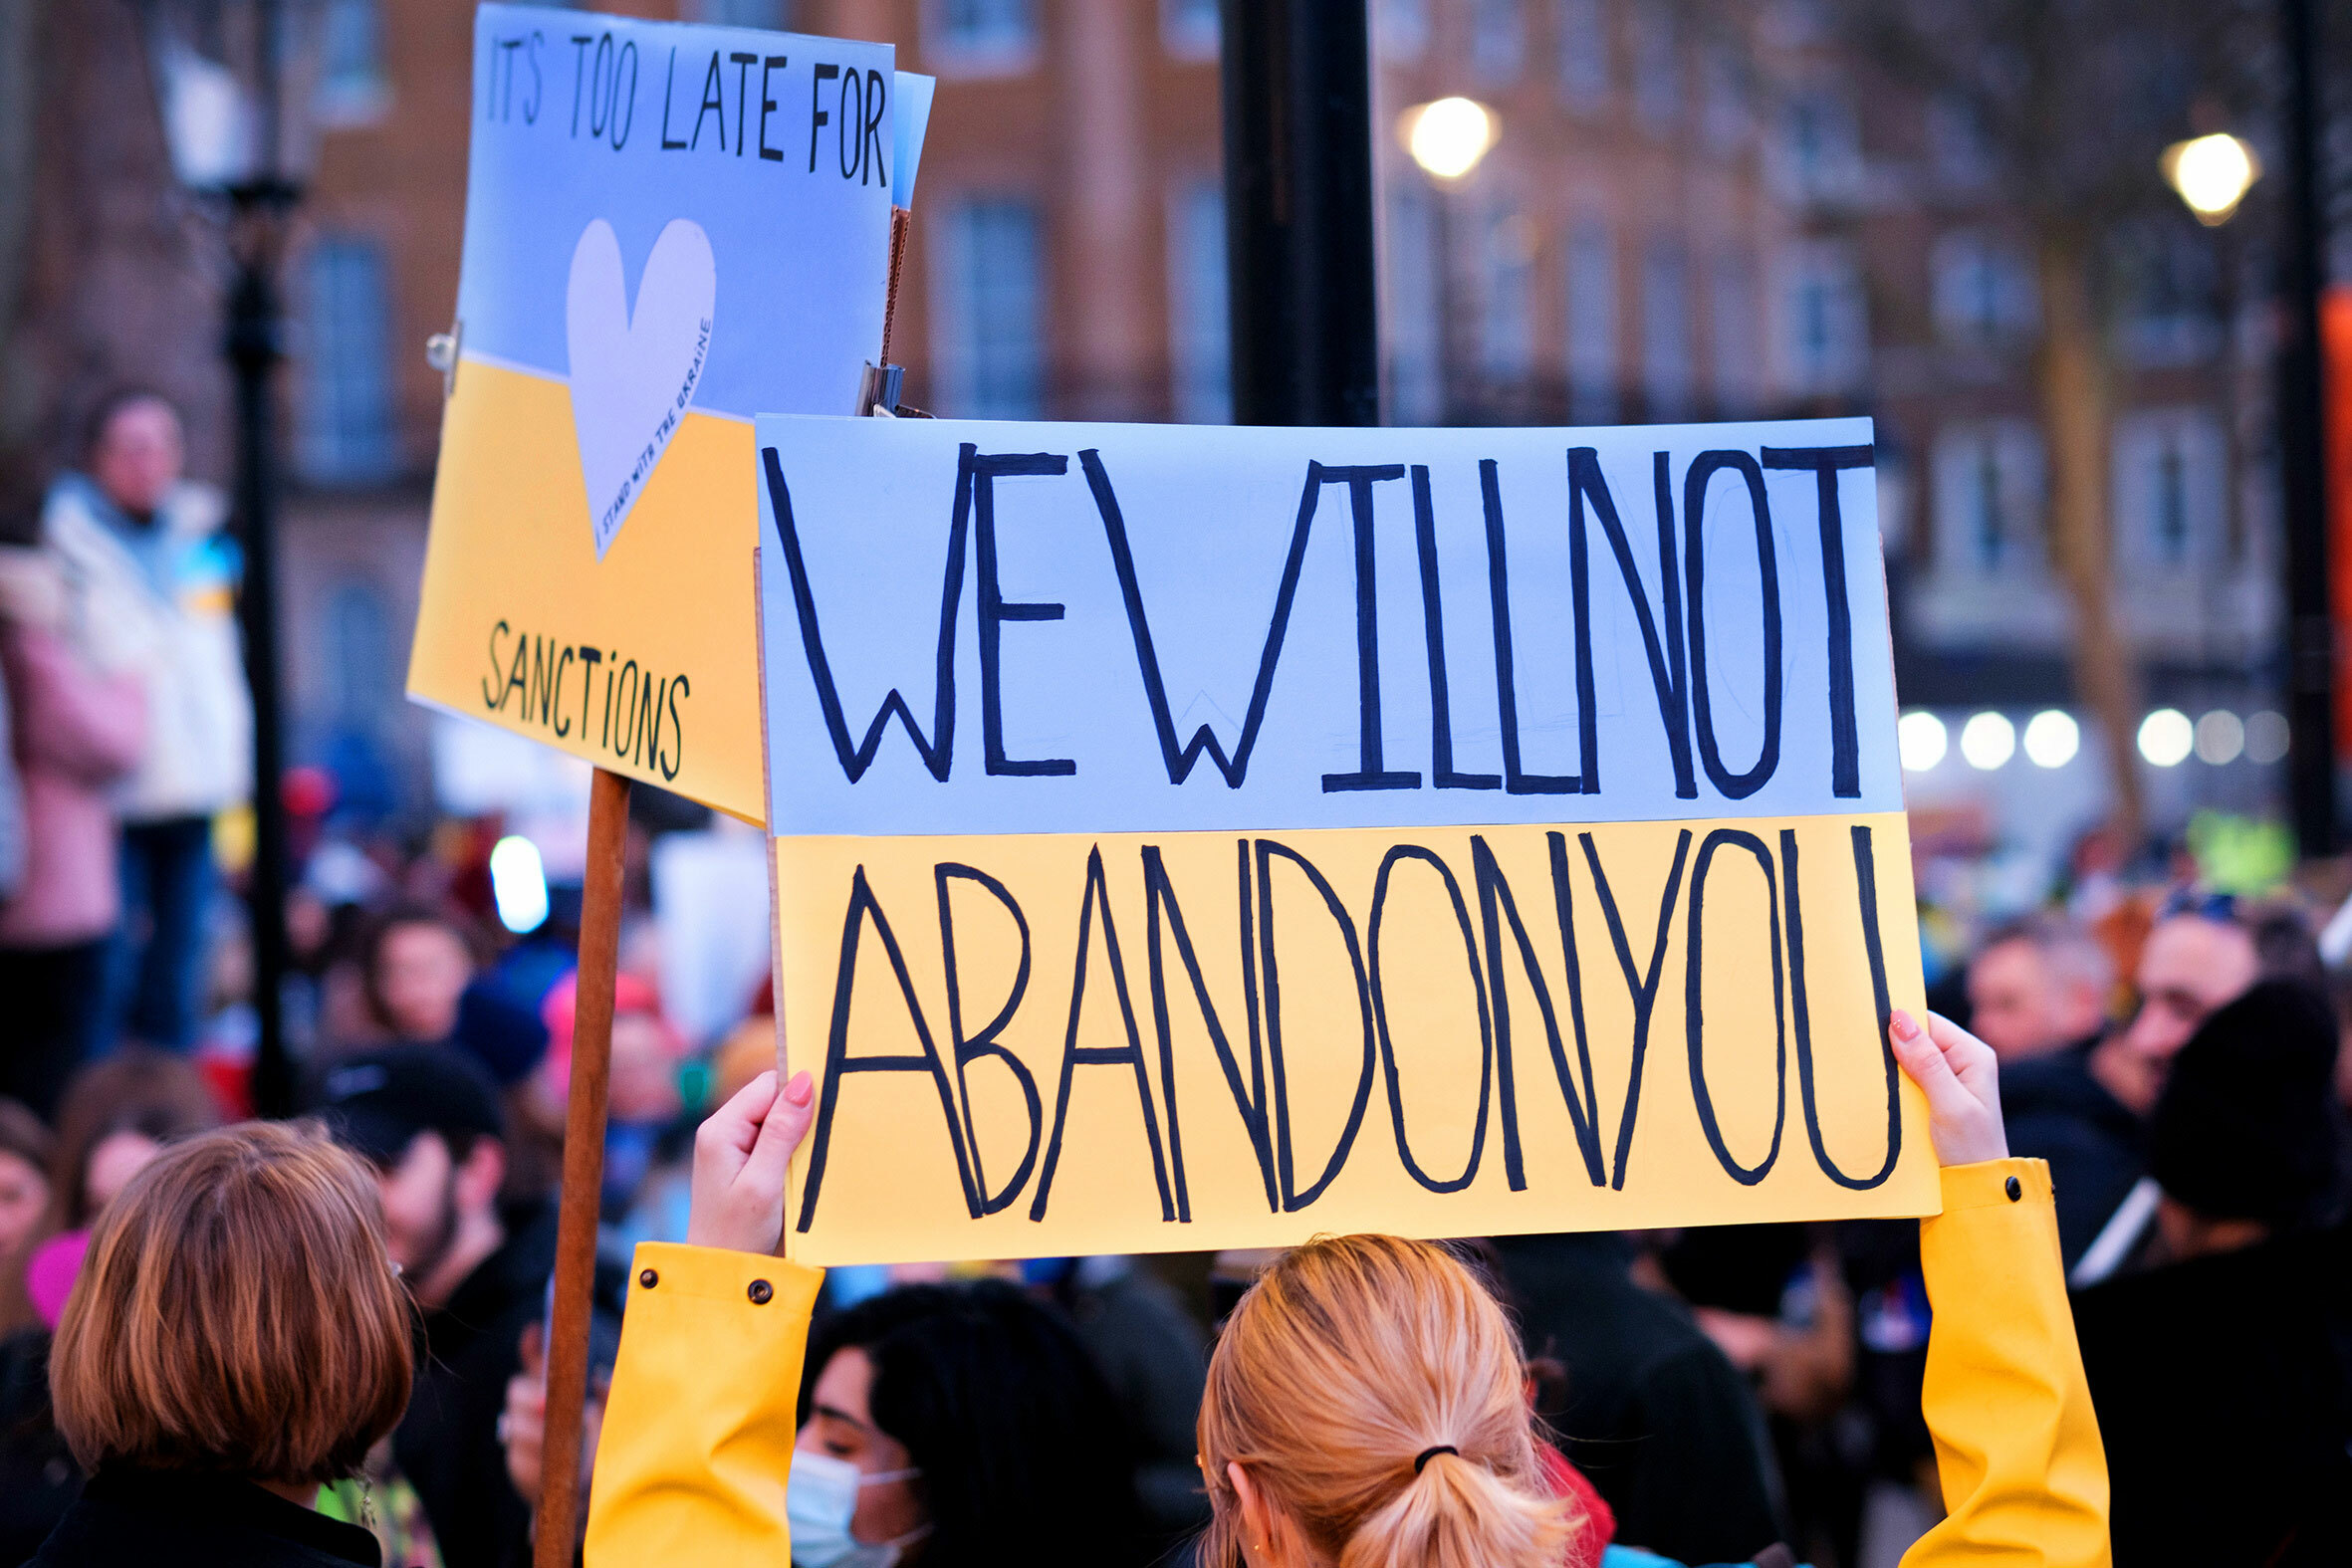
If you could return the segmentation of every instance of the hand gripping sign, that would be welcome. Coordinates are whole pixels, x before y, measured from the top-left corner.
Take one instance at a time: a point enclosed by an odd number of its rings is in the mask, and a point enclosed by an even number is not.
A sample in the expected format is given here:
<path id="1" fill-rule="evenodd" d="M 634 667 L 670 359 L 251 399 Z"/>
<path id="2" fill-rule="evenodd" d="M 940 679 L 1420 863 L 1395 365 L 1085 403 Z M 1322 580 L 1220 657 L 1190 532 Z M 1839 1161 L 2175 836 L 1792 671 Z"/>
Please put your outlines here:
<path id="1" fill-rule="evenodd" d="M 756 630 L 743 576 L 756 526 L 752 411 L 849 412 L 863 363 L 881 351 L 893 186 L 911 181 L 911 152 L 896 146 L 898 80 L 889 46 L 734 29 L 647 23 L 592 13 L 484 4 L 476 13 L 469 190 L 455 337 L 409 694 L 754 820 L 761 814 Z"/>
<path id="2" fill-rule="evenodd" d="M 1938 1190 L 1921 1107 L 1882 1038 L 1889 1008 L 1923 1006 L 1867 420 L 1590 430 L 1310 430 L 761 418 L 757 435 L 780 1008 L 793 1066 L 818 1074 L 818 1120 L 795 1165 L 787 1236 L 814 1263 L 1274 1245 L 1355 1229 L 1431 1235 L 1932 1213 Z"/>

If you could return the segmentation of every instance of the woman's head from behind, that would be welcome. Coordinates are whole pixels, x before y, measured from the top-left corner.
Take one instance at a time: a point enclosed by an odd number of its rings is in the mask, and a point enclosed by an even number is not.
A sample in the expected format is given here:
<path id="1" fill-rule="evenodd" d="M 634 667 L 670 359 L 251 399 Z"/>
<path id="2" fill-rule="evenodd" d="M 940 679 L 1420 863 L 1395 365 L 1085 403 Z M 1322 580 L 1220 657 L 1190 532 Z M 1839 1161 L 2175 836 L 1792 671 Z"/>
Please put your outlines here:
<path id="1" fill-rule="evenodd" d="M 57 1424 L 80 1463 L 228 1473 L 278 1485 L 308 1485 L 350 1474 L 406 1409 L 411 1377 L 410 1307 L 388 1259 L 373 1178 L 362 1165 L 312 1125 L 249 1123 L 176 1144 L 142 1169 L 101 1217 L 57 1334 L 50 1370 Z"/>
<path id="2" fill-rule="evenodd" d="M 1139 1535 L 1128 1437 L 1110 1391 L 1071 1328 L 1009 1283 L 990 1280 L 967 1284 L 904 1286 L 856 1305 L 822 1324 L 812 1341 L 803 1427 L 796 1447 L 836 1483 L 809 1487 L 806 1496 L 853 1494 L 842 1553 L 899 1541 L 905 1560 L 930 1568 L 1016 1558 L 1034 1565 L 1116 1561 Z M 795 1509 L 796 1560 L 804 1560 L 803 1537 L 820 1523 Z M 803 1488 L 810 1460 L 797 1456 L 794 1486 Z M 849 1478 L 837 1463 L 854 1464 L 860 1476 Z"/>
<path id="3" fill-rule="evenodd" d="M 1228 1318 L 1212 1358 L 1199 1426 L 1199 1454 L 1215 1514 L 1200 1560 L 1208 1568 L 1530 1568 L 1558 1563 L 1571 1526 L 1566 1504 L 1552 1496 L 1537 1464 L 1519 1337 L 1492 1295 L 1465 1266 L 1438 1245 L 1379 1235 L 1322 1238 L 1288 1253 L 1264 1273 Z"/>

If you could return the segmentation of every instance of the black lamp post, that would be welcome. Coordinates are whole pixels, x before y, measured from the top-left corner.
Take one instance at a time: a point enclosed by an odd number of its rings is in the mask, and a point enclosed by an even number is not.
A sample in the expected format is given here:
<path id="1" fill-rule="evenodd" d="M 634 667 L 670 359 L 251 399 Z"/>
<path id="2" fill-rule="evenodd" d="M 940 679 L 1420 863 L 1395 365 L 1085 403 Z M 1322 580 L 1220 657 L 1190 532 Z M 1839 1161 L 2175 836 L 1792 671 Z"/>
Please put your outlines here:
<path id="1" fill-rule="evenodd" d="M 267 1116 L 292 1110 L 294 1085 L 283 1018 L 283 992 L 290 956 L 284 917 L 288 882 L 288 836 L 283 798 L 282 696 L 277 623 L 277 512 L 281 481 L 272 382 L 283 353 L 283 321 L 277 278 L 291 211 L 298 201 L 310 143 L 307 111 L 313 86 L 315 0 L 134 0 L 141 11 L 159 106 L 176 175 L 185 188 L 222 212 L 235 276 L 228 294 L 223 348 L 234 378 L 237 421 L 235 502 L 244 568 L 239 611 L 254 717 L 253 854 L 248 879 L 257 1036 L 253 1083 L 256 1109 Z"/>

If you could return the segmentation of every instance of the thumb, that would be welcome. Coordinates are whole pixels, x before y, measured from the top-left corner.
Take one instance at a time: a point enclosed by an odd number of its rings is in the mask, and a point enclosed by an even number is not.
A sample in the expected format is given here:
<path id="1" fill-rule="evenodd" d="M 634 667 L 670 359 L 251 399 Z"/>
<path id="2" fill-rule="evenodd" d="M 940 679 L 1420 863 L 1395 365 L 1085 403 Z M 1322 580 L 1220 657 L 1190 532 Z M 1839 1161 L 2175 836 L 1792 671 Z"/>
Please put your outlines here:
<path id="1" fill-rule="evenodd" d="M 1891 1046 L 1904 1071 L 1924 1092 L 1932 1109 L 1942 1107 L 1961 1087 L 1944 1053 L 1915 1018 L 1905 1010 L 1896 1009 L 1889 1018 L 1888 1033 Z"/>
<path id="2" fill-rule="evenodd" d="M 743 1170 L 742 1179 L 760 1189 L 782 1191 L 786 1170 L 813 1121 L 815 1109 L 814 1086 L 808 1072 L 796 1074 L 777 1093 L 760 1128 L 757 1140 Z"/>
<path id="3" fill-rule="evenodd" d="M 524 1327 L 519 1347 L 521 1368 L 524 1375 L 536 1381 L 544 1381 L 546 1370 L 545 1339 L 543 1325 L 535 1319 Z"/>

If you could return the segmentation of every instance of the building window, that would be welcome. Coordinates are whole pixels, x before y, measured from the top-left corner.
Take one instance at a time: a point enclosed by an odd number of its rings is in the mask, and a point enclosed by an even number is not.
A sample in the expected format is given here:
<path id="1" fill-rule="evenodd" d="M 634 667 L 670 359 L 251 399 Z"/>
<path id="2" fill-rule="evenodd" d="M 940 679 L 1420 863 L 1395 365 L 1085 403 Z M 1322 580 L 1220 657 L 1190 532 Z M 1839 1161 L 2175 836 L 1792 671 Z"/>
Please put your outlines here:
<path id="1" fill-rule="evenodd" d="M 322 485 L 363 484 L 388 478 L 395 466 L 387 269 L 381 247 L 367 238 L 321 237 L 307 257 L 303 282 L 301 406 L 298 411 L 298 458 L 305 477 Z"/>
<path id="2" fill-rule="evenodd" d="M 1521 213 L 1506 211 L 1489 215 L 1481 236 L 1482 305 L 1480 343 L 1482 370 L 1490 384 L 1515 387 L 1526 383 L 1533 368 L 1533 280 L 1537 246 L 1535 225 Z"/>
<path id="3" fill-rule="evenodd" d="M 1160 23 L 1163 46 L 1170 55 L 1183 60 L 1215 60 L 1219 54 L 1221 35 L 1219 0 L 1160 0 Z"/>
<path id="4" fill-rule="evenodd" d="M 1642 303 L 1642 375 L 1648 418 L 1667 422 L 1687 418 L 1691 410 L 1693 379 L 1691 317 L 1686 258 L 1680 242 L 1662 238 L 1652 242 L 1644 259 Z"/>
<path id="5" fill-rule="evenodd" d="M 1566 361 L 1571 417 L 1579 423 L 1610 423 L 1618 417 L 1619 360 L 1616 256 L 1608 225 L 1590 218 L 1574 223 L 1569 231 L 1566 249 Z"/>
<path id="6" fill-rule="evenodd" d="M 319 16 L 320 74 L 316 102 L 318 119 L 326 129 L 369 123 L 380 117 L 390 100 L 382 56 L 382 16 L 380 0 L 328 0 Z"/>
<path id="7" fill-rule="evenodd" d="M 1395 421 L 1409 426 L 1437 423 L 1443 412 L 1443 385 L 1441 312 L 1441 264 L 1433 196 L 1417 184 L 1396 189 L 1390 196 L 1383 244 L 1385 265 L 1381 268 L 1385 313 L 1381 326 L 1388 361 L 1390 403 Z"/>
<path id="8" fill-rule="evenodd" d="M 1939 327 L 1948 341 L 1974 348 L 1998 348 L 2030 336 L 2038 322 L 2037 286 L 2028 263 L 2014 247 L 1981 232 L 1965 231 L 1945 235 L 1936 245 L 1931 259 L 1933 308 Z"/>
<path id="9" fill-rule="evenodd" d="M 966 417 L 1020 419 L 1039 417 L 1043 403 L 1044 357 L 1041 309 L 1043 256 L 1038 209 L 1024 198 L 970 200 L 948 207 L 940 230 L 934 293 L 944 411 Z"/>
<path id="10" fill-rule="evenodd" d="M 1631 16 L 1635 108 L 1639 118 L 1655 132 L 1671 130 L 1682 111 L 1682 87 L 1678 40 L 1672 8 L 1652 0 L 1635 8 Z"/>
<path id="11" fill-rule="evenodd" d="M 1746 63 L 1729 45 L 1719 42 L 1709 48 L 1705 56 L 1703 125 L 1708 143 L 1716 152 L 1729 154 L 1747 143 L 1753 125 Z"/>
<path id="12" fill-rule="evenodd" d="M 2113 524 L 2122 559 L 2129 564 L 2156 571 L 2195 569 L 2220 563 L 2227 555 L 2227 457 L 2221 423 L 2203 409 L 2173 409 L 2137 413 L 2118 420 L 2113 449 Z"/>
<path id="13" fill-rule="evenodd" d="M 2117 250 L 2119 292 L 2123 302 L 2123 346 L 2131 361 L 2142 366 L 2197 365 L 2221 350 L 2223 335 L 2221 295 L 2218 270 L 2210 238 L 2199 231 L 2167 222 L 2127 228 L 2120 237 Z"/>
<path id="14" fill-rule="evenodd" d="M 1372 22 L 1375 46 L 1382 60 L 1398 62 L 1416 61 L 1422 57 L 1429 40 L 1428 0 L 1375 0 Z"/>
<path id="15" fill-rule="evenodd" d="M 1972 102 L 1952 94 L 1934 99 L 1928 110 L 1927 128 L 1931 162 L 1941 182 L 1956 189 L 1979 189 L 1991 181 L 1995 159 L 1982 111 Z"/>
<path id="16" fill-rule="evenodd" d="M 1784 110 L 1778 164 L 1782 183 L 1792 196 L 1815 201 L 1840 201 L 1858 194 L 1863 174 L 1858 125 L 1844 98 L 1822 89 L 1797 93 L 1789 100 Z"/>
<path id="17" fill-rule="evenodd" d="M 709 24 L 775 31 L 787 30 L 791 25 L 793 8 L 789 0 L 694 0 L 688 9 L 689 19 Z"/>
<path id="18" fill-rule="evenodd" d="M 1221 187 L 1211 180 L 1180 187 L 1171 205 L 1169 243 L 1173 403 L 1176 419 L 1188 423 L 1225 423 L 1231 421 L 1230 348 L 1225 213 Z"/>
<path id="19" fill-rule="evenodd" d="M 1612 36 L 1610 8 L 1606 0 L 1557 0 L 1555 42 L 1557 76 L 1561 98 L 1572 109 L 1589 113 L 1606 106 L 1612 87 Z"/>
<path id="20" fill-rule="evenodd" d="M 1754 265 L 1745 251 L 1731 250 L 1717 256 L 1711 269 L 1710 327 L 1714 387 L 1718 413 L 1728 418 L 1752 414 L 1762 401 L 1763 387 L 1759 300 Z"/>
<path id="21" fill-rule="evenodd" d="M 930 0 L 931 26 L 927 40 L 926 63 L 959 75 L 1009 74 L 1029 70 L 1036 62 L 1039 36 L 1036 0 Z"/>
<path id="22" fill-rule="evenodd" d="M 1839 241 L 1819 241 L 1795 247 L 1784 259 L 1779 297 L 1777 337 L 1783 384 L 1794 393 L 1816 395 L 1849 392 L 1860 388 L 1868 369 L 1867 316 L 1859 271 L 1850 248 Z"/>
<path id="23" fill-rule="evenodd" d="M 1474 74 L 1483 84 L 1498 85 L 1515 81 L 1522 72 L 1526 40 L 1522 0 L 1473 0 L 1471 58 Z"/>
<path id="24" fill-rule="evenodd" d="M 1935 446 L 1936 552 L 1940 573 L 1962 577 L 2018 579 L 2043 572 L 2042 531 L 2043 479 L 2040 435 L 2029 422 L 2012 420 L 1949 424 L 1939 434 Z"/>

